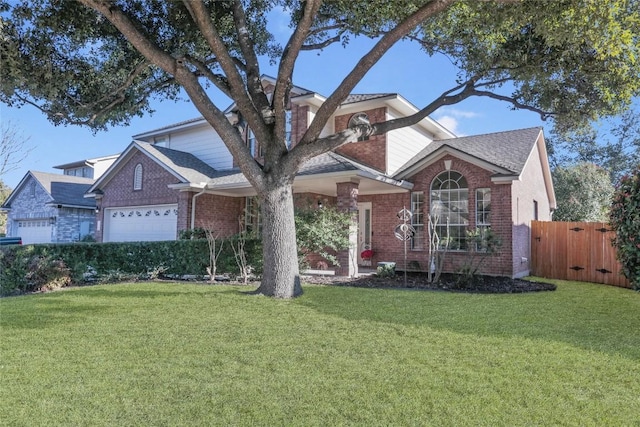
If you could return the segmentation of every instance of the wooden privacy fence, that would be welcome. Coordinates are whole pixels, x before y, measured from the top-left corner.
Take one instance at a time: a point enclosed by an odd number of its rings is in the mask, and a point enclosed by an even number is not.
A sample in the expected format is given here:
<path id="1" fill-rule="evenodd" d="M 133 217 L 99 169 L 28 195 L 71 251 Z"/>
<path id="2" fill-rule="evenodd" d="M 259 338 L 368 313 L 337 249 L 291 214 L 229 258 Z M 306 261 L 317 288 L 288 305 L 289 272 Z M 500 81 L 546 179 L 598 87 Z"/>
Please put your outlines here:
<path id="1" fill-rule="evenodd" d="M 616 257 L 616 250 L 610 242 L 615 235 L 607 223 L 585 222 L 554 222 L 532 221 L 531 230 L 531 274 L 537 276 L 556 279 L 581 281 L 599 283 L 630 288 L 630 282 L 621 274 L 621 266 Z"/>

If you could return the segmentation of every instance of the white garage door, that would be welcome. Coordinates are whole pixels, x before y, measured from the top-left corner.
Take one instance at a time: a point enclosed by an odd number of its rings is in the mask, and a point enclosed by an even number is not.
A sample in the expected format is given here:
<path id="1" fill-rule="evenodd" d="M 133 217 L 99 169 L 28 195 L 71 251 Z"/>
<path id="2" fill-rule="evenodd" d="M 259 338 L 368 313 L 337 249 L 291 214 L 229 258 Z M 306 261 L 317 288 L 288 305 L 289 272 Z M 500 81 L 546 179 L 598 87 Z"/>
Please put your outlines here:
<path id="1" fill-rule="evenodd" d="M 137 241 L 151 241 L 176 240 L 177 228 L 177 205 L 155 205 L 151 206 L 144 206 L 129 208 L 113 208 L 105 209 L 103 241 L 108 242 Z"/>
<path id="2" fill-rule="evenodd" d="M 18 232 L 17 236 L 21 237 L 23 244 L 42 243 L 51 243 L 52 225 L 51 227 L 49 219 L 42 219 L 38 220 L 22 220 L 18 222 Z"/>

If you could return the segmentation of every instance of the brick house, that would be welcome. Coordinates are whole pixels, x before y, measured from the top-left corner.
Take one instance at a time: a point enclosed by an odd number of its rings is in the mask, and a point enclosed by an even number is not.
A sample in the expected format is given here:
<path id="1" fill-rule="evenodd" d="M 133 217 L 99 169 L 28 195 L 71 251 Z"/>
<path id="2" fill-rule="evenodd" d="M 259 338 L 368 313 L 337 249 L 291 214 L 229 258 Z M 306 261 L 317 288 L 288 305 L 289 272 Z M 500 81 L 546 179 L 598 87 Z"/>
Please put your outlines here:
<path id="1" fill-rule="evenodd" d="M 53 167 L 62 170 L 62 174 L 57 174 L 34 171 L 28 171 L 0 208 L 7 213 L 7 236 L 22 237 L 23 244 L 38 243 L 67 243 L 81 240 L 87 237 L 93 237 L 95 232 L 95 200 L 83 196 L 95 181 L 94 177 L 99 177 L 117 159 L 117 154 L 98 158 L 84 160 Z"/>
<path id="2" fill-rule="evenodd" d="M 414 268 L 428 269 L 427 219 L 429 212 L 448 219 L 452 245 L 447 258 L 447 268 L 454 271 L 464 259 L 467 251 L 464 229 L 489 228 L 504 242 L 499 255 L 491 258 L 482 273 L 515 277 L 529 274 L 530 220 L 550 220 L 555 200 L 542 129 L 533 128 L 458 138 L 432 119 L 426 118 L 415 125 L 353 143 L 312 159 L 302 167 L 293 184 L 297 202 L 320 206 L 334 205 L 354 213 L 353 248 L 339 255 L 341 265 L 336 274 L 355 275 L 361 266 L 389 260 L 403 266 L 404 244 L 393 234 L 399 222 L 397 214 L 404 207 L 415 213 L 409 222 L 417 233 L 409 243 L 408 258 Z M 243 227 L 253 229 L 260 228 L 260 217 L 254 191 L 237 167 L 220 138 L 204 119 L 198 118 L 137 135 L 120 157 L 89 189 L 86 196 L 95 197 L 98 208 L 96 235 L 98 241 L 162 240 L 175 239 L 180 231 L 198 227 L 210 228 L 224 235 L 234 235 Z M 324 131 L 331 134 L 361 120 L 375 122 L 410 115 L 418 110 L 398 94 L 349 95 Z M 299 140 L 324 99 L 320 94 L 294 87 L 290 109 L 291 145 Z M 249 130 L 244 133 L 247 143 L 259 160 L 260 151 Z M 361 256 L 366 249 L 371 256 L 367 260 Z"/>

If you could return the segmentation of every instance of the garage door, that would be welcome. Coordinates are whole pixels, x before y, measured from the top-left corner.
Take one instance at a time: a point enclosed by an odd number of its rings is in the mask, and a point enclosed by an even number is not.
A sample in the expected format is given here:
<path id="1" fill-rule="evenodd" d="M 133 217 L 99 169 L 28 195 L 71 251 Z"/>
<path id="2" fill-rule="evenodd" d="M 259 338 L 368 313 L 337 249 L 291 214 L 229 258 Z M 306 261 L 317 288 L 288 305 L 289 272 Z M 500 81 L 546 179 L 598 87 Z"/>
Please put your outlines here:
<path id="1" fill-rule="evenodd" d="M 23 244 L 42 243 L 51 243 L 52 227 L 49 219 L 41 219 L 39 220 L 22 220 L 18 222 L 18 232 L 17 236 L 21 237 Z"/>
<path id="2" fill-rule="evenodd" d="M 108 242 L 137 241 L 151 241 L 176 240 L 177 228 L 177 205 L 154 205 L 129 208 L 113 208 L 105 209 L 103 241 Z"/>

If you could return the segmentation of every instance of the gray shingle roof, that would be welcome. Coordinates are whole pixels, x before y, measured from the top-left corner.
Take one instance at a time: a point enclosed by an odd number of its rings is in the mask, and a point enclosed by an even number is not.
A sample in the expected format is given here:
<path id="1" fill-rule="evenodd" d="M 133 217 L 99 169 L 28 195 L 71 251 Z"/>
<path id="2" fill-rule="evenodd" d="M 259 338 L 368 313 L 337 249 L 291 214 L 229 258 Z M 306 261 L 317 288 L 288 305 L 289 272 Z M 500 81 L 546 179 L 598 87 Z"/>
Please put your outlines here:
<path id="1" fill-rule="evenodd" d="M 93 179 L 57 174 L 34 171 L 30 171 L 31 175 L 40 183 L 51 196 L 53 204 L 80 206 L 90 208 L 95 207 L 95 199 L 84 199 L 84 195 L 94 182 Z"/>
<path id="2" fill-rule="evenodd" d="M 531 128 L 493 133 L 433 141 L 425 148 L 404 165 L 395 175 L 400 177 L 409 169 L 438 150 L 448 147 L 462 152 L 507 170 L 515 175 L 519 175 L 522 171 L 541 130 L 540 127 Z"/>
<path id="3" fill-rule="evenodd" d="M 135 142 L 143 150 L 160 161 L 179 175 L 183 177 L 188 182 L 195 182 L 193 183 L 206 182 L 211 177 L 216 175 L 216 170 L 205 163 L 190 153 L 174 150 L 167 148 L 158 146 L 143 142 Z"/>
<path id="4" fill-rule="evenodd" d="M 364 171 L 376 176 L 376 175 L 387 178 L 385 175 L 376 170 L 363 165 L 332 152 L 328 152 L 315 157 L 306 162 L 300 169 L 297 175 L 302 176 L 317 175 L 341 172 L 349 172 Z M 224 171 L 219 171 L 214 175 L 208 183 L 209 187 L 248 184 L 248 182 L 240 170 L 236 167 L 235 169 Z"/>

